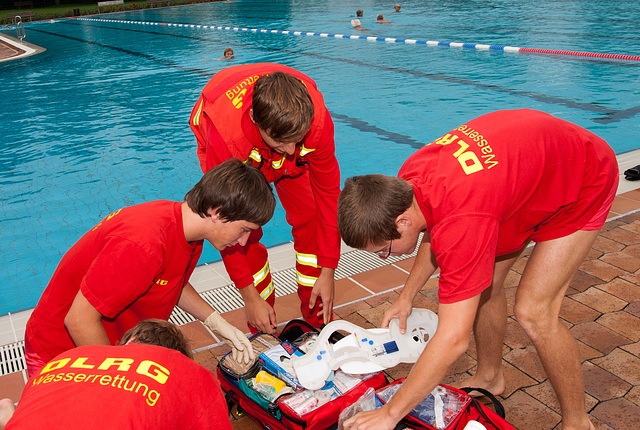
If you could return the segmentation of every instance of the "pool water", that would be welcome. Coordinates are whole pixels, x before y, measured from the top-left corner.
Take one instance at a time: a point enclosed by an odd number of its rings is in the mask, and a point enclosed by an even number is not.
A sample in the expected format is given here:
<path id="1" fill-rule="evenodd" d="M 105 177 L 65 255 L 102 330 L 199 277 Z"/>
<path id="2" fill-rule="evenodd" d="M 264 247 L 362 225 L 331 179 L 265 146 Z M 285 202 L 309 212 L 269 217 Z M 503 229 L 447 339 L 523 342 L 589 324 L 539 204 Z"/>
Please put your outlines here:
<path id="1" fill-rule="evenodd" d="M 605 138 L 618 154 L 640 148 L 640 63 L 562 56 L 522 54 L 424 45 L 233 30 L 150 25 L 154 23 L 194 24 L 511 46 L 546 49 L 640 55 L 640 11 L 635 0 L 607 1 L 432 0 L 402 2 L 402 12 L 393 14 L 393 3 L 372 0 L 312 2 L 242 0 L 149 10 L 104 14 L 85 20 L 68 19 L 26 24 L 27 41 L 46 48 L 46 53 L 0 64 L 0 102 L 2 106 L 0 148 L 0 314 L 34 307 L 63 253 L 102 217 L 121 207 L 157 199 L 180 200 L 201 175 L 195 153 L 195 140 L 188 126 L 190 111 L 211 75 L 230 65 L 254 62 L 279 62 L 299 69 L 316 80 L 334 120 L 337 154 L 343 178 L 359 174 L 376 173 L 395 174 L 405 159 L 418 148 L 470 118 L 498 109 L 525 108 L 539 109 L 578 124 Z M 265 243 L 270 246 L 292 240 L 281 207 L 265 229 Z M 358 8 L 364 9 L 363 31 L 352 29 L 349 23 Z M 220 255 L 208 244 L 200 262 L 216 260 Z M 226 47 L 233 47 L 237 59 L 218 61 Z M 389 24 L 376 24 L 375 14 L 383 13 Z"/>

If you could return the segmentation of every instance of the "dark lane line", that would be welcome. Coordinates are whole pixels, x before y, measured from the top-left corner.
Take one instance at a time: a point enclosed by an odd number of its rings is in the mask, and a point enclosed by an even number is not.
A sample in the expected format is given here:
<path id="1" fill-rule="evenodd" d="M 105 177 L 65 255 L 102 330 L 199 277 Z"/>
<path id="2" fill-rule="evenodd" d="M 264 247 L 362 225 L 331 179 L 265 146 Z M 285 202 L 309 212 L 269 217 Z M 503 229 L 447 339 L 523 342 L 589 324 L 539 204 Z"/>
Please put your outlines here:
<path id="1" fill-rule="evenodd" d="M 269 51 L 286 53 L 293 55 L 304 55 L 328 61 L 337 61 L 370 68 L 404 74 L 419 78 L 423 78 L 479 88 L 485 90 L 504 93 L 515 96 L 524 97 L 544 103 L 564 106 L 574 109 L 601 114 L 590 120 L 602 124 L 607 124 L 631 118 L 640 113 L 640 106 L 635 106 L 624 110 L 611 109 L 596 103 L 586 103 L 558 97 L 551 96 L 530 91 L 516 90 L 492 84 L 486 84 L 468 79 L 437 73 L 428 73 L 420 71 L 395 67 L 389 67 L 367 63 L 357 60 L 330 57 L 320 54 L 261 46 L 258 49 Z M 174 62 L 135 51 L 69 36 L 37 29 L 32 29 L 35 31 L 101 47 L 144 58 L 175 69 L 194 73 L 205 76 L 212 76 L 209 72 L 202 69 L 185 67 Z M 82 23 L 75 21 L 63 21 L 59 24 L 78 26 L 90 26 L 100 28 L 105 28 L 120 31 L 166 36 L 200 41 L 225 43 L 229 45 L 240 46 L 229 42 L 213 39 L 151 31 Z M 361 120 L 353 119 L 347 123 L 356 124 Z"/>

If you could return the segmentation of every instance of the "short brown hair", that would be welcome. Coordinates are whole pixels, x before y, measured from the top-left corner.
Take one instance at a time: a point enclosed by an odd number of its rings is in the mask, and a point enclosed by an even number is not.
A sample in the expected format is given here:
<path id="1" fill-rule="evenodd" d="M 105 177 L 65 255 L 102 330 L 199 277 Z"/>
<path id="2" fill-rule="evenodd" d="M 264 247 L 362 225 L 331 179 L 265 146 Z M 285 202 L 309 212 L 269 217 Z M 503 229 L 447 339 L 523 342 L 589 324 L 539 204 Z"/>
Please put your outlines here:
<path id="1" fill-rule="evenodd" d="M 167 321 L 159 319 L 147 319 L 139 322 L 125 333 L 119 343 L 123 345 L 130 341 L 133 343 L 155 345 L 170 349 L 173 349 L 192 359 L 192 353 L 184 336 L 177 326 Z"/>
<path id="2" fill-rule="evenodd" d="M 276 141 L 289 142 L 306 134 L 310 128 L 314 114 L 313 102 L 305 85 L 301 80 L 284 72 L 277 71 L 268 75 L 262 76 L 256 81 L 252 98 L 253 119 L 256 125 Z"/>
<path id="3" fill-rule="evenodd" d="M 388 241 L 400 238 L 395 221 L 403 213 L 410 207 L 413 201 L 413 187 L 403 179 L 379 174 L 373 174 L 348 178 L 338 200 L 338 227 L 341 235 L 346 244 L 354 248 L 362 249 L 370 245 L 381 245 Z"/>
<path id="4" fill-rule="evenodd" d="M 201 179 L 185 196 L 185 200 L 190 208 L 204 218 L 210 215 L 211 210 L 216 210 L 222 221 L 228 222 L 244 220 L 261 226 L 267 223 L 273 215 L 275 208 L 275 199 L 272 188 L 261 171 L 252 165 L 243 163 L 238 159 L 232 158 L 209 170 Z"/>

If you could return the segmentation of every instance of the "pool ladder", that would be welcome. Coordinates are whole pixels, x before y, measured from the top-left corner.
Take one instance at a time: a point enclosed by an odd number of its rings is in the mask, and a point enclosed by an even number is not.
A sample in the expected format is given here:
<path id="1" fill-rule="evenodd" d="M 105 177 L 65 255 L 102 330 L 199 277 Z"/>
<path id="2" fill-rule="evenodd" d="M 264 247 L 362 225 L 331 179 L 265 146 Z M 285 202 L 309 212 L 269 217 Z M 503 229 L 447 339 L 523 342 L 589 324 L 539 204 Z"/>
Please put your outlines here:
<path id="1" fill-rule="evenodd" d="M 15 18 L 14 16 L 14 23 L 16 27 L 16 38 L 22 41 L 26 36 L 24 25 L 20 16 L 16 16 Z"/>

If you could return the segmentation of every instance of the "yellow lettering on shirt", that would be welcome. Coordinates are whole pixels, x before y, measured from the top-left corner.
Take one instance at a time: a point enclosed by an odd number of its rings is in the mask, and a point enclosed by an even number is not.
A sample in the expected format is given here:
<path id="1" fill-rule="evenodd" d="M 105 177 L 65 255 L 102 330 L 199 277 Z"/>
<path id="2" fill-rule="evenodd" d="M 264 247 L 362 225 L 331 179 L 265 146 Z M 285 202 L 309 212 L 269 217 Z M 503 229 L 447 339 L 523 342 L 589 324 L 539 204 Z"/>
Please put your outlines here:
<path id="1" fill-rule="evenodd" d="M 106 370 L 113 366 L 116 366 L 118 371 L 128 371 L 134 361 L 133 359 L 125 358 L 106 358 L 103 363 L 98 366 L 98 370 Z"/>
<path id="2" fill-rule="evenodd" d="M 86 357 L 79 357 L 69 366 L 73 368 L 93 369 L 96 365 L 89 364 L 85 364 L 85 362 L 90 358 Z"/>
<path id="3" fill-rule="evenodd" d="M 169 370 L 162 366 L 152 361 L 146 360 L 141 362 L 136 371 L 137 373 L 148 376 L 153 379 L 162 384 L 166 383 L 170 374 Z"/>
<path id="4" fill-rule="evenodd" d="M 467 136 L 471 141 L 476 143 L 480 150 L 480 157 L 471 149 L 468 141 L 464 140 L 456 134 L 448 133 L 432 143 L 445 146 L 453 144 L 459 146 L 452 154 L 458 162 L 466 175 L 470 175 L 485 169 L 491 169 L 500 163 L 495 159 L 496 155 L 489 143 L 481 134 L 464 124 L 456 130 Z"/>
<path id="5" fill-rule="evenodd" d="M 142 360 L 136 367 L 134 358 L 120 357 L 107 357 L 99 363 L 92 364 L 88 363 L 89 357 L 78 357 L 72 362 L 70 358 L 66 358 L 50 362 L 43 369 L 39 375 L 32 378 L 29 382 L 34 386 L 53 383 L 66 384 L 95 384 L 108 389 L 122 390 L 136 396 L 142 396 L 147 404 L 153 408 L 161 396 L 161 392 L 151 388 L 153 382 L 165 385 L 170 377 L 169 369 L 151 360 Z M 89 374 L 85 373 L 67 372 L 65 369 L 83 369 L 110 370 L 113 374 L 107 375 L 93 372 Z"/>
<path id="6" fill-rule="evenodd" d="M 231 101 L 233 105 L 236 109 L 240 109 L 243 104 L 243 99 L 247 92 L 247 87 L 253 85 L 260 76 L 258 75 L 254 75 L 244 79 L 234 87 L 227 90 L 225 94 L 227 98 Z"/>

